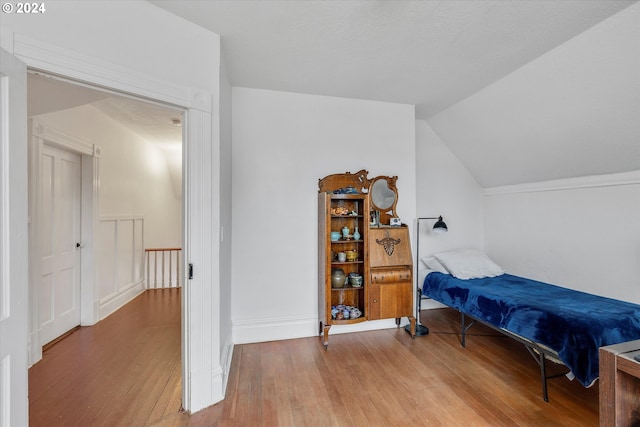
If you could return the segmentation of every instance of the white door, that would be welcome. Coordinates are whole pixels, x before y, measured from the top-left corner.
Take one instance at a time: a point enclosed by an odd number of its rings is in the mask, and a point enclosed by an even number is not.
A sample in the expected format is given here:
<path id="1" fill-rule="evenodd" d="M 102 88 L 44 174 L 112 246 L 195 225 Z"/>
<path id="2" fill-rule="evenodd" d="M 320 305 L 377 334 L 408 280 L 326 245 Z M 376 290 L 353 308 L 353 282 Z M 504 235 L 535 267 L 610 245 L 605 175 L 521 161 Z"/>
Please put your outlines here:
<path id="1" fill-rule="evenodd" d="M 80 255 L 81 251 L 80 247 L 81 167 L 81 157 L 77 154 L 44 144 L 42 152 L 40 178 L 40 232 L 38 245 L 40 249 L 41 261 L 40 266 L 39 303 L 40 335 L 42 344 L 46 344 L 80 324 Z"/>
<path id="2" fill-rule="evenodd" d="M 19 426 L 28 425 L 28 379 L 27 356 L 28 319 L 28 239 L 27 166 L 26 79 L 26 66 L 6 51 L 0 48 L 0 427 Z"/>

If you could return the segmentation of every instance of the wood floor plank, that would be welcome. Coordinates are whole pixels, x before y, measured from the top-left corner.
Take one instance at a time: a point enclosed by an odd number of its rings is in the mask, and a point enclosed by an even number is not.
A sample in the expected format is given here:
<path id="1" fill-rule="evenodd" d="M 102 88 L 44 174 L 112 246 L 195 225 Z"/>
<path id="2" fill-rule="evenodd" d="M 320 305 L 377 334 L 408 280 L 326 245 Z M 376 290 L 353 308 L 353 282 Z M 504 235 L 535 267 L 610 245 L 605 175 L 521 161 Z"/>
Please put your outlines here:
<path id="1" fill-rule="evenodd" d="M 43 360 L 30 369 L 30 414 L 32 426 L 84 426 L 223 427 L 268 426 L 289 427 L 492 426 L 519 426 L 586 427 L 598 425 L 598 384 L 588 389 L 565 378 L 549 380 L 549 403 L 542 400 L 538 366 L 522 345 L 480 324 L 469 330 L 466 349 L 460 346 L 459 314 L 449 309 L 423 311 L 421 320 L 432 329 L 429 335 L 412 339 L 402 328 L 347 334 L 332 334 L 327 351 L 317 337 L 236 346 L 233 353 L 225 400 L 193 415 L 180 412 L 180 292 L 152 291 L 146 293 L 94 327 L 81 329 L 48 349 Z M 561 372 L 563 368 L 550 365 L 550 371 Z"/>

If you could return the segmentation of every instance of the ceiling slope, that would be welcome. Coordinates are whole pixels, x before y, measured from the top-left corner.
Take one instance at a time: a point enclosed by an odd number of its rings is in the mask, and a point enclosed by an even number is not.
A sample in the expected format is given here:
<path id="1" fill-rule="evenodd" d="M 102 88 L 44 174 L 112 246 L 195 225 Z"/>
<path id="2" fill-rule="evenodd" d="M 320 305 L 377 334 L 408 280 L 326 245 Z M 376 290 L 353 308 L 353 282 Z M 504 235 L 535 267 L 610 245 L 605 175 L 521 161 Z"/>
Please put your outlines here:
<path id="1" fill-rule="evenodd" d="M 467 97 L 631 4 L 635 0 L 579 0 L 545 1 L 535 0 L 513 1 L 496 0 L 362 1 L 224 1 L 158 0 L 151 3 L 220 35 L 231 82 L 235 86 L 401 103 L 416 105 L 418 118 L 425 119 Z"/>
<path id="2" fill-rule="evenodd" d="M 231 82 L 235 86 L 410 104 L 416 105 L 416 118 L 426 120 L 484 188 L 572 177 L 640 170 L 640 118 L 638 7 L 637 0 L 580 0 L 542 1 L 538 0 L 324 1 L 158 1 L 151 3 L 220 35 Z"/>
<path id="3" fill-rule="evenodd" d="M 476 178 L 483 188 L 576 177 L 640 171 L 640 2 L 617 14 L 538 58 L 484 89 L 429 119 L 429 124 Z"/>

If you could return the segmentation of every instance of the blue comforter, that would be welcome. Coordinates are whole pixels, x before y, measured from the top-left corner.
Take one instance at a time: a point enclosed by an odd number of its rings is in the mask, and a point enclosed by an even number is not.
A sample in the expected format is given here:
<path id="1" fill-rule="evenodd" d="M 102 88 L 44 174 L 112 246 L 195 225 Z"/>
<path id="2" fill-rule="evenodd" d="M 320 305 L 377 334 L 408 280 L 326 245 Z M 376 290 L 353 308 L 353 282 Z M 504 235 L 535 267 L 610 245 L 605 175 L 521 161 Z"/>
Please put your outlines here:
<path id="1" fill-rule="evenodd" d="M 462 280 L 449 275 L 435 272 L 427 275 L 422 291 L 424 295 L 495 326 L 512 332 L 556 351 L 560 359 L 584 386 L 590 386 L 599 377 L 599 347 L 640 339 L 640 305 L 598 296 L 507 274 L 491 278 Z"/>

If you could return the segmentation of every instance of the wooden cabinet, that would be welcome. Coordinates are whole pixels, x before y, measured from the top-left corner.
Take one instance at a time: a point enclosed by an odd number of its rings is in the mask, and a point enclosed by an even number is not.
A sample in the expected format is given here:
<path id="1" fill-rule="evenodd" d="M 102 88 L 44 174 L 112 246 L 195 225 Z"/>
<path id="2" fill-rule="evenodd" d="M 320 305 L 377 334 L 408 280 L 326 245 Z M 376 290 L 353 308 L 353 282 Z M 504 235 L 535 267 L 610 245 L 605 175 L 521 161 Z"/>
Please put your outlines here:
<path id="1" fill-rule="evenodd" d="M 600 396 L 600 427 L 616 427 L 640 425 L 640 401 L 638 397 L 640 393 L 640 363 L 633 358 L 640 355 L 640 340 L 638 340 L 599 348 L 599 357 L 600 385 L 599 391 Z"/>
<path id="2" fill-rule="evenodd" d="M 413 267 L 409 231 L 405 225 L 399 226 L 380 225 L 396 217 L 395 208 L 397 201 L 396 177 L 377 177 L 370 181 L 367 170 L 361 170 L 354 174 L 349 173 L 329 175 L 319 180 L 318 209 L 318 264 L 318 302 L 319 334 L 323 337 L 325 350 L 328 345 L 329 331 L 332 325 L 344 325 L 379 319 L 395 318 L 398 326 L 402 317 L 408 317 L 410 322 L 409 329 L 411 336 L 415 336 L 416 319 L 413 315 Z M 351 274 L 361 278 L 361 283 L 346 280 Z"/>
<path id="3" fill-rule="evenodd" d="M 369 320 L 392 318 L 396 318 L 396 324 L 400 325 L 400 318 L 405 317 L 409 318 L 411 335 L 415 337 L 415 318 L 413 314 L 413 267 L 409 234 L 408 228 L 404 225 L 399 227 L 390 227 L 370 228 L 368 238 L 370 285 L 369 294 Z"/>
<path id="4" fill-rule="evenodd" d="M 323 336 L 325 349 L 328 345 L 328 334 L 331 326 L 358 323 L 368 320 L 369 261 L 367 245 L 369 212 L 369 202 L 367 194 L 335 194 L 323 192 L 318 195 L 319 217 L 318 237 L 319 247 L 319 274 L 318 307 L 320 332 Z M 360 283 L 356 280 L 351 281 L 349 276 L 360 277 Z M 336 233 L 333 238 L 331 233 Z"/>

